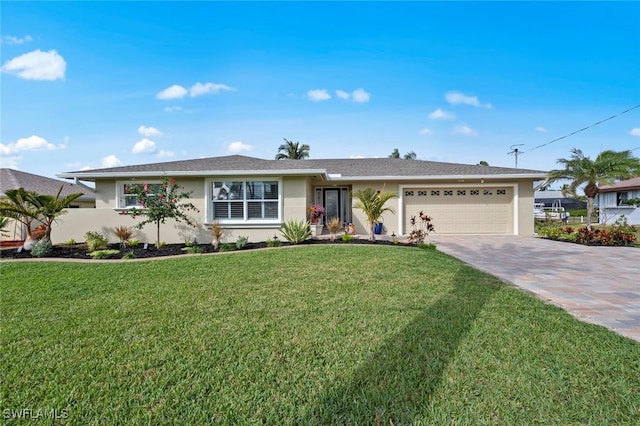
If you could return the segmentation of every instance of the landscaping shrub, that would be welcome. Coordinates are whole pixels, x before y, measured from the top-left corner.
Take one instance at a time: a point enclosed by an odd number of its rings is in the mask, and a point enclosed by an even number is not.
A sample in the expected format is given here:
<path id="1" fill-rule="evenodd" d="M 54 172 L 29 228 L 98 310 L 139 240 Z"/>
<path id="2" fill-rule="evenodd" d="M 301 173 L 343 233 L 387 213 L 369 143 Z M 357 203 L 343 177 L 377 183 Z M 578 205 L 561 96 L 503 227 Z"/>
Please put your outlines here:
<path id="1" fill-rule="evenodd" d="M 291 220 L 284 223 L 281 228 L 281 232 L 284 238 L 292 244 L 298 244 L 310 238 L 311 236 L 311 231 L 310 226 L 308 221 L 301 221 Z"/>
<path id="2" fill-rule="evenodd" d="M 126 248 L 129 241 L 133 234 L 133 229 L 129 227 L 125 226 L 118 226 L 114 227 L 114 233 L 119 240 L 120 242 L 121 248 Z"/>
<path id="3" fill-rule="evenodd" d="M 106 250 L 98 250 L 90 252 L 89 255 L 94 259 L 105 259 L 110 257 L 111 256 L 119 253 L 119 250 L 112 249 L 108 249 Z"/>
<path id="4" fill-rule="evenodd" d="M 235 244 L 228 243 L 224 243 L 220 245 L 219 250 L 221 252 L 223 252 L 234 251 L 236 247 Z"/>
<path id="5" fill-rule="evenodd" d="M 133 250 L 130 250 L 122 256 L 122 259 L 132 259 L 136 258 L 136 256 Z"/>
<path id="6" fill-rule="evenodd" d="M 235 244 L 237 249 L 240 250 L 244 248 L 245 248 L 248 243 L 248 237 L 244 236 L 239 236 Z"/>
<path id="7" fill-rule="evenodd" d="M 33 246 L 31 250 L 31 255 L 37 257 L 42 257 L 47 255 L 51 251 L 52 247 L 52 243 L 48 239 L 44 238 L 37 241 Z"/>
<path id="8" fill-rule="evenodd" d="M 199 254 L 203 252 L 202 248 L 200 246 L 196 245 L 190 245 L 180 249 L 183 251 L 190 254 Z"/>
<path id="9" fill-rule="evenodd" d="M 351 235 L 347 234 L 343 234 L 341 238 L 343 242 L 347 242 L 348 243 L 353 241 L 354 237 Z"/>
<path id="10" fill-rule="evenodd" d="M 327 223 L 326 223 L 328 231 L 330 232 L 331 237 L 331 241 L 335 241 L 336 235 L 340 230 L 342 228 L 342 224 L 341 220 L 337 217 L 331 217 L 333 218 L 328 219 Z"/>
<path id="11" fill-rule="evenodd" d="M 277 238 L 275 235 L 273 239 L 267 239 L 266 241 L 267 247 L 278 247 L 282 246 L 282 242 L 278 239 Z"/>
<path id="12" fill-rule="evenodd" d="M 212 244 L 214 248 L 214 250 L 218 250 L 224 231 L 221 224 L 217 221 L 211 224 L 211 231 L 213 239 L 212 240 Z"/>
<path id="13" fill-rule="evenodd" d="M 625 217 L 623 216 L 608 228 L 591 228 L 581 227 L 577 229 L 568 226 L 548 225 L 542 226 L 538 231 L 539 235 L 553 240 L 574 242 L 587 245 L 622 246 L 628 246 L 632 245 L 636 242 L 635 227 L 628 225 Z"/>
<path id="14" fill-rule="evenodd" d="M 106 249 L 108 245 L 108 240 L 101 232 L 97 231 L 89 231 L 85 233 L 86 243 L 89 251 L 93 252 L 97 250 Z"/>
<path id="15" fill-rule="evenodd" d="M 424 242 L 429 233 L 434 231 L 434 227 L 431 222 L 432 218 L 427 215 L 422 211 L 420 211 L 418 217 L 414 216 L 411 216 L 410 222 L 412 229 L 409 235 L 409 243 L 414 244 L 420 244 Z"/>
<path id="16" fill-rule="evenodd" d="M 132 248 L 137 248 L 141 243 L 141 241 L 137 239 L 133 239 L 128 242 L 128 246 Z"/>

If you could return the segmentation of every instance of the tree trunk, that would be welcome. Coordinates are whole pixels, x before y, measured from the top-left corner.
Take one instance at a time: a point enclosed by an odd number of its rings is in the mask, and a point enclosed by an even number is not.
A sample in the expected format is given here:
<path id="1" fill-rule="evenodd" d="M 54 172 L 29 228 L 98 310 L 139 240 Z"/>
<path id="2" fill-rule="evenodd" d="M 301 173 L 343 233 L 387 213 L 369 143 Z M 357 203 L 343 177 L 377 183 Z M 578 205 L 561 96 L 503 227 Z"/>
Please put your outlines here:
<path id="1" fill-rule="evenodd" d="M 587 229 L 591 230 L 591 219 L 594 209 L 594 198 L 588 196 L 587 220 Z"/>
<path id="2" fill-rule="evenodd" d="M 157 223 L 157 233 L 156 244 L 156 248 L 160 249 L 160 222 L 159 220 L 155 223 Z"/>
<path id="3" fill-rule="evenodd" d="M 375 235 L 374 228 L 375 224 L 374 223 L 370 223 L 370 239 L 371 241 L 375 241 Z"/>

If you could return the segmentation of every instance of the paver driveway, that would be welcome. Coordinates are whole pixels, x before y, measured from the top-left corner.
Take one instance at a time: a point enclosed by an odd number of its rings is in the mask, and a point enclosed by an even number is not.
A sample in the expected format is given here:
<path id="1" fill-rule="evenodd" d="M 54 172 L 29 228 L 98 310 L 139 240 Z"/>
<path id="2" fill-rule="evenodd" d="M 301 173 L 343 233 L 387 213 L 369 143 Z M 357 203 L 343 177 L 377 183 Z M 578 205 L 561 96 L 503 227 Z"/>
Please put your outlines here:
<path id="1" fill-rule="evenodd" d="M 632 339 L 640 342 L 640 249 L 628 247 L 595 247 L 552 241 L 534 237 L 502 236 L 439 236 L 433 233 L 428 240 L 437 244 L 438 249 L 459 259 L 476 268 L 533 293 L 539 297 L 563 308 L 584 321 L 602 325 Z"/>

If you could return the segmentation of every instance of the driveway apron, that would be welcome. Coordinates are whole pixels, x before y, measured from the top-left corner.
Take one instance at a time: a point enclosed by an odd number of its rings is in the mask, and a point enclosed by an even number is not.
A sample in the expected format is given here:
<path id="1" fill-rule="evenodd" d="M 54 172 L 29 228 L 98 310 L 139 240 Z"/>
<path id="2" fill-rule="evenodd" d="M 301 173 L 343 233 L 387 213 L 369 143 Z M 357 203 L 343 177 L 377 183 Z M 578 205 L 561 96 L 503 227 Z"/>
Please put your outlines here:
<path id="1" fill-rule="evenodd" d="M 553 241 L 535 237 L 501 236 L 453 236 L 432 234 L 428 239 L 436 244 L 438 249 L 463 261 L 474 267 L 536 295 L 540 298 L 561 307 L 581 320 L 604 326 L 620 334 L 640 342 L 640 249 L 629 247 L 596 247 Z"/>

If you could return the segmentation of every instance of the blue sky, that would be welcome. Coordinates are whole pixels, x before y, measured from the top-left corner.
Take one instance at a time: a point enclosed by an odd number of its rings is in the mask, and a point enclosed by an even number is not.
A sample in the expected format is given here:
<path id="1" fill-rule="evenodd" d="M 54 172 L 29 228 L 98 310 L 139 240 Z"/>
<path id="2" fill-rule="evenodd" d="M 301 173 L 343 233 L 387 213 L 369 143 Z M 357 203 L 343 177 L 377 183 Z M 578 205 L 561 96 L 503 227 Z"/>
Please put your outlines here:
<path id="1" fill-rule="evenodd" d="M 400 3 L 276 2 L 240 3 L 204 2 L 81 2 L 59 3 L 4 1 L 1 5 L 1 105 L 0 160 L 4 166 L 52 177 L 57 173 L 92 168 L 237 154 L 273 159 L 284 138 L 311 145 L 311 158 L 386 157 L 397 147 L 402 154 L 414 150 L 420 159 L 474 164 L 482 160 L 497 166 L 514 166 L 509 147 L 520 144 L 519 168 L 549 170 L 575 146 L 593 157 L 602 149 L 626 150 L 640 147 L 640 107 L 579 134 L 538 149 L 532 148 L 640 104 L 640 2 L 597 3 L 415 2 Z"/>

